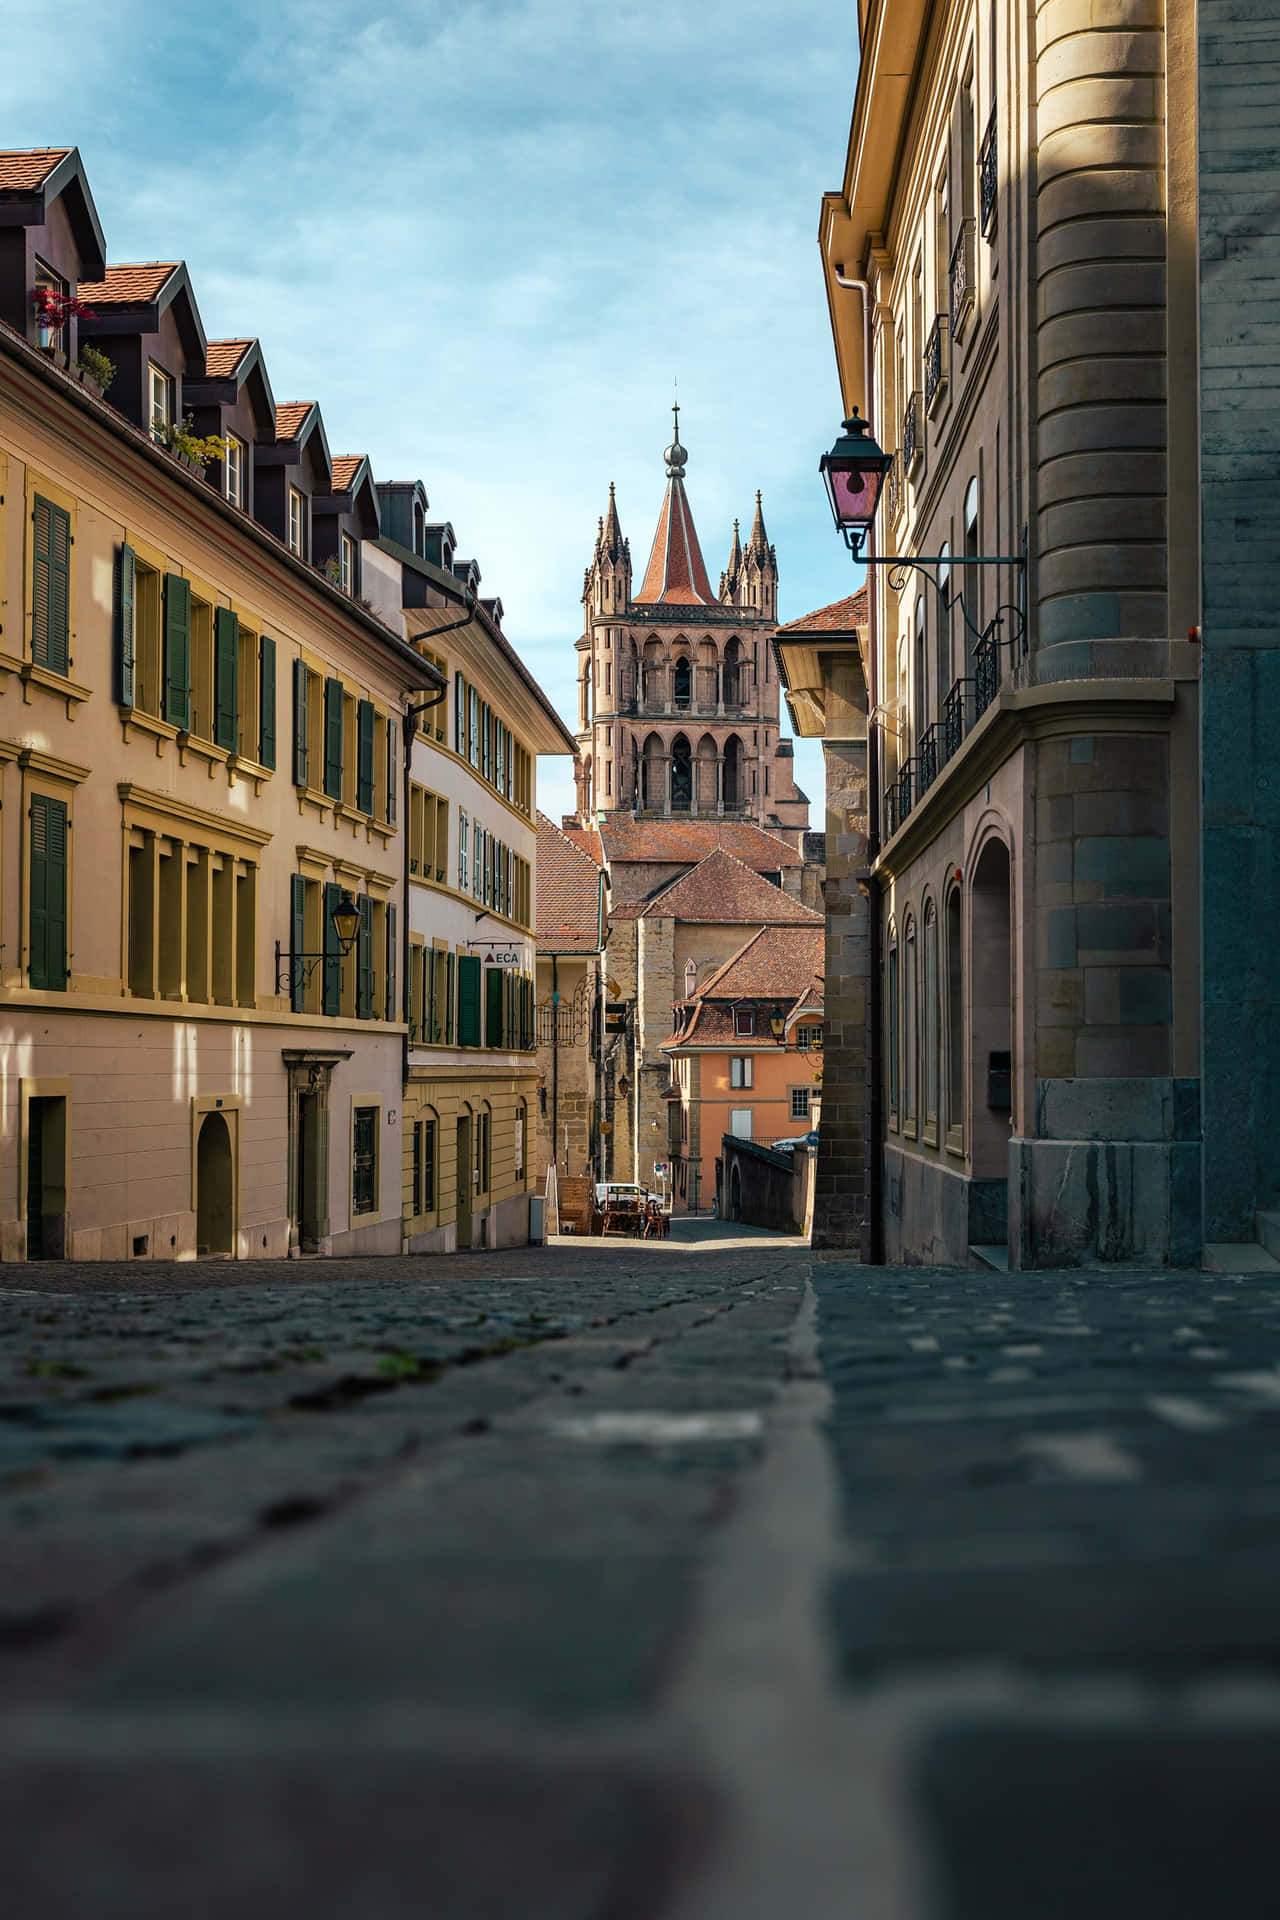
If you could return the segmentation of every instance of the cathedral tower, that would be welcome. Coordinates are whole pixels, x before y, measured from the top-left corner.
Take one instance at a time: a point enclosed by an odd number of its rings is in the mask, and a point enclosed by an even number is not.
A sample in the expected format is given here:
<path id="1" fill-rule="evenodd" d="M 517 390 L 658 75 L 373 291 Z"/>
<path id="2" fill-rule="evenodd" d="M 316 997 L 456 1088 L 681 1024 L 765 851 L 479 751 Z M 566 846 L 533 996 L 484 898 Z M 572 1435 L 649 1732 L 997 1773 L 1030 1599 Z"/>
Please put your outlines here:
<path id="1" fill-rule="evenodd" d="M 585 825 L 618 810 L 651 817 L 747 818 L 796 842 L 808 824 L 808 800 L 794 787 L 790 741 L 779 740 L 779 683 L 771 644 L 777 621 L 777 559 L 765 532 L 760 493 L 745 551 L 735 522 L 729 563 L 716 594 L 711 587 L 684 485 L 689 454 L 679 440 L 677 405 L 673 438 L 664 455 L 667 485 L 644 577 L 633 598 L 629 542 L 622 535 L 613 485 L 584 582 L 584 629 L 579 642 L 579 817 Z"/>

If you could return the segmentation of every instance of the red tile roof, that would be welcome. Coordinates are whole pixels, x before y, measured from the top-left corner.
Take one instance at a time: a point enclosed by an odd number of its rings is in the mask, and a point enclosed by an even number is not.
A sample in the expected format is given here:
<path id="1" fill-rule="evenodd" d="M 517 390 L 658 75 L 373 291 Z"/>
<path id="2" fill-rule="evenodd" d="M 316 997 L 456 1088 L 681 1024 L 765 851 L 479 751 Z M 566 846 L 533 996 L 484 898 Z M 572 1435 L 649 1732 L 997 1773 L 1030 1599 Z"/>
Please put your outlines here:
<path id="1" fill-rule="evenodd" d="M 682 479 L 675 473 L 669 481 L 643 583 L 634 598 L 636 604 L 718 604 L 710 586 Z"/>
<path id="2" fill-rule="evenodd" d="M 799 868 L 804 864 L 802 855 L 791 844 L 747 821 L 726 819 L 647 819 L 620 812 L 608 816 L 600 825 L 600 835 L 608 864 L 635 862 L 665 863 L 692 866 L 720 846 L 757 871 L 773 871 Z"/>
<path id="3" fill-rule="evenodd" d="M 299 430 L 310 412 L 317 403 L 311 402 L 279 404 L 275 410 L 275 429 L 277 442 L 287 442 L 296 438 Z"/>
<path id="4" fill-rule="evenodd" d="M 207 343 L 206 358 L 206 373 L 209 378 L 229 378 L 234 374 L 244 356 L 254 343 L 250 338 L 236 340 L 212 341 Z"/>
<path id="5" fill-rule="evenodd" d="M 349 490 L 359 468 L 367 456 L 334 456 L 332 463 L 332 489 L 334 493 L 345 492 Z"/>
<path id="6" fill-rule="evenodd" d="M 576 847 L 585 853 L 600 867 L 605 866 L 605 853 L 600 833 L 596 827 L 581 828 L 566 826 L 561 829 Z"/>
<path id="7" fill-rule="evenodd" d="M 78 297 L 94 308 L 114 306 L 131 307 L 149 304 L 155 300 L 172 274 L 179 268 L 180 262 L 149 262 L 109 266 L 103 281 L 81 283 L 77 288 Z"/>
<path id="8" fill-rule="evenodd" d="M 70 153 L 73 149 L 0 150 L 0 191 L 29 192 L 39 187 L 59 163 Z"/>
<path id="9" fill-rule="evenodd" d="M 688 923 L 821 924 L 823 917 L 721 847 L 716 849 L 689 871 L 680 876 L 648 900 L 619 907 L 614 916 L 620 918 L 669 918 Z"/>
<path id="10" fill-rule="evenodd" d="M 537 943 L 539 951 L 559 953 L 594 953 L 602 950 L 601 911 L 602 873 L 600 867 L 540 810 L 536 822 L 536 869 Z"/>
<path id="11" fill-rule="evenodd" d="M 865 586 L 852 595 L 823 607 L 778 628 L 779 635 L 821 632 L 846 632 L 866 625 L 868 618 L 868 603 L 867 590 Z"/>
<path id="12" fill-rule="evenodd" d="M 692 998 L 680 1004 L 691 1010 L 691 1018 L 663 1044 L 665 1048 L 737 1046 L 773 1041 L 768 1025 L 757 1019 L 755 1035 L 748 1037 L 735 1033 L 733 1007 L 749 1001 L 771 1002 L 769 1013 L 783 1008 L 788 1019 L 799 1009 L 820 1012 L 824 1003 L 824 926 L 767 926 L 758 931 L 708 979 Z"/>

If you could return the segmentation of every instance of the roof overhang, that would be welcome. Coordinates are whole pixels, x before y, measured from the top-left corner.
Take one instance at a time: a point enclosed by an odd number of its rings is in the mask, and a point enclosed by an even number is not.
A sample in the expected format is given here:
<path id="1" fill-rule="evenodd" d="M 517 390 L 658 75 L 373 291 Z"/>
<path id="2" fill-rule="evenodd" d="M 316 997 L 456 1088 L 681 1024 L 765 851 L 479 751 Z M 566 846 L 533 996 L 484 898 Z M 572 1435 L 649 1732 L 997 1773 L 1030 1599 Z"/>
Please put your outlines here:
<path id="1" fill-rule="evenodd" d="M 234 406 L 245 386 L 250 388 L 250 404 L 256 426 L 263 431 L 270 429 L 274 434 L 275 400 L 270 385 L 260 341 L 253 338 L 229 375 L 193 375 L 184 380 L 184 399 L 189 395 L 195 401 L 204 400 Z"/>
<path id="2" fill-rule="evenodd" d="M 187 361 L 195 369 L 203 368 L 207 352 L 207 339 L 185 262 L 179 262 L 173 267 L 152 298 L 127 304 L 101 303 L 95 310 L 96 317 L 89 325 L 94 335 L 115 336 L 158 332 L 161 316 L 171 308 Z M 202 377 L 198 371 L 192 377 Z"/>
<path id="3" fill-rule="evenodd" d="M 775 636 L 772 645 L 794 730 L 802 738 L 822 737 L 827 731 L 830 662 L 838 658 L 842 664 L 856 661 L 860 678 L 861 710 L 865 716 L 867 708 L 866 626 L 835 634 L 829 632 L 795 633 L 786 638 Z"/>
<path id="4" fill-rule="evenodd" d="M 0 190 L 0 225 L 42 226 L 46 224 L 49 206 L 59 198 L 64 198 L 68 217 L 79 252 L 83 280 L 98 280 L 105 276 L 107 264 L 106 242 L 78 148 L 72 148 L 52 167 L 38 187 Z"/>

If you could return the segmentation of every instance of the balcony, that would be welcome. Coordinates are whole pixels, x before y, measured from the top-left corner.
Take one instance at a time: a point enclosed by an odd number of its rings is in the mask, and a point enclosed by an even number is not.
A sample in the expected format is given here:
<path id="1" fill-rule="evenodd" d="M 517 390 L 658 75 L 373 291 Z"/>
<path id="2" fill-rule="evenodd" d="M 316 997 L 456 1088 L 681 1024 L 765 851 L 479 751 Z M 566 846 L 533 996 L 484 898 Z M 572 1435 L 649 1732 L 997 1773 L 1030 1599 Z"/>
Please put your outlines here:
<path id="1" fill-rule="evenodd" d="M 882 837 L 886 842 L 896 832 L 899 821 L 897 815 L 897 782 L 892 782 L 884 789 L 882 813 Z"/>
<path id="2" fill-rule="evenodd" d="M 924 452 L 923 397 L 917 390 L 909 396 L 903 414 L 901 438 L 904 471 L 907 476 L 911 475 Z"/>
<path id="3" fill-rule="evenodd" d="M 974 221 L 972 217 L 962 220 L 950 262 L 951 337 L 956 340 L 963 337 L 964 328 L 973 309 L 975 300 Z"/>
<path id="4" fill-rule="evenodd" d="M 926 412 L 931 416 L 946 390 L 950 368 L 950 332 L 949 315 L 940 314 L 936 318 L 926 341 L 924 352 L 924 395 Z"/>
<path id="5" fill-rule="evenodd" d="M 894 455 L 886 477 L 886 490 L 887 510 L 890 524 L 896 523 L 905 508 L 906 492 L 903 457 L 903 453 L 900 449 Z"/>
<path id="6" fill-rule="evenodd" d="M 914 759 L 907 759 L 900 768 L 897 780 L 897 822 L 899 826 L 906 820 L 912 809 L 917 791 L 916 783 L 917 763 Z"/>
<path id="7" fill-rule="evenodd" d="M 1000 682 L 1000 660 L 998 634 L 994 627 L 989 629 L 976 644 L 974 650 L 974 720 L 978 719 L 995 698 Z"/>
<path id="8" fill-rule="evenodd" d="M 959 751 L 969 724 L 973 701 L 973 682 L 967 678 L 956 678 L 944 699 L 941 733 L 941 764 L 945 765 Z"/>
<path id="9" fill-rule="evenodd" d="M 982 236 L 989 242 L 994 241 L 998 225 L 998 146 L 996 109 L 994 105 L 981 145 L 979 159 L 980 218 Z"/>
<path id="10" fill-rule="evenodd" d="M 922 797 L 930 788 L 937 776 L 939 768 L 939 725 L 935 722 L 929 725 L 919 737 L 916 763 L 918 796 Z"/>

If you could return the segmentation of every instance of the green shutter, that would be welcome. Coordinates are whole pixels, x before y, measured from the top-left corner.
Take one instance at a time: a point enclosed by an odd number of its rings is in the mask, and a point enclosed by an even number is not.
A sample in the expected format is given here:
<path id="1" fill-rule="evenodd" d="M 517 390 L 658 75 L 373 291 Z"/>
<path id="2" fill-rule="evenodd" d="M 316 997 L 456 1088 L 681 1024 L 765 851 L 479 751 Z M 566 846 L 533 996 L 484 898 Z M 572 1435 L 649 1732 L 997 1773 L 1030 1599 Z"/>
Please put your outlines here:
<path id="1" fill-rule="evenodd" d="M 331 917 L 342 896 L 342 887 L 326 882 L 323 899 L 323 976 L 322 1009 L 326 1016 L 337 1016 L 341 1010 L 342 963 L 337 932 Z"/>
<path id="2" fill-rule="evenodd" d="M 374 812 L 375 712 L 372 702 L 360 700 L 357 709 L 357 808 L 370 816 Z"/>
<path id="3" fill-rule="evenodd" d="M 399 786 L 402 772 L 399 762 L 399 728 L 397 720 L 389 719 L 387 723 L 387 776 L 386 819 L 392 827 L 397 823 Z"/>
<path id="4" fill-rule="evenodd" d="M 344 699 L 342 681 L 329 677 L 325 683 L 325 746 L 324 791 L 330 798 L 341 801 L 342 796 L 343 768 L 343 709 Z"/>
<path id="5" fill-rule="evenodd" d="M 118 548 L 116 574 L 115 667 L 115 697 L 118 704 L 132 709 L 135 703 L 136 621 L 136 556 L 134 550 L 125 543 Z"/>
<path id="6" fill-rule="evenodd" d="M 54 672 L 66 674 L 69 663 L 69 572 L 70 516 L 65 510 L 38 496 L 34 499 L 32 661 Z"/>
<path id="7" fill-rule="evenodd" d="M 466 696 L 464 679 L 461 672 L 455 672 L 455 750 L 461 757 L 465 757 L 467 749 L 466 734 Z"/>
<path id="8" fill-rule="evenodd" d="M 43 794 L 34 794 L 30 803 L 29 982 L 33 988 L 66 991 L 67 975 L 67 804 Z"/>
<path id="9" fill-rule="evenodd" d="M 386 911 L 386 1003 L 385 1018 L 389 1021 L 394 1021 L 400 1017 L 400 1010 L 397 1004 L 397 906 L 393 903 L 388 903 Z"/>
<path id="10" fill-rule="evenodd" d="M 188 580 L 176 574 L 166 574 L 164 585 L 164 717 L 171 724 L 186 731 L 190 725 L 190 698 L 191 586 Z"/>
<path id="11" fill-rule="evenodd" d="M 453 1044 L 455 1032 L 455 954 L 448 952 L 445 961 L 445 1015 L 443 1039 L 446 1044 Z"/>
<path id="12" fill-rule="evenodd" d="M 491 965 L 486 971 L 486 1028 L 485 1045 L 491 1048 L 498 1048 L 504 1045 L 504 998 L 505 976 L 503 969 Z"/>
<path id="13" fill-rule="evenodd" d="M 291 967 L 290 994 L 292 1011 L 299 1012 L 305 1011 L 305 988 L 306 964 L 295 957 L 304 954 L 306 943 L 305 911 L 306 897 L 306 881 L 302 875 L 294 874 L 291 878 L 291 952 L 295 958 Z"/>
<path id="14" fill-rule="evenodd" d="M 308 672 L 305 664 L 300 658 L 293 661 L 293 778 L 295 785 L 306 788 L 309 784 L 308 701 Z"/>
<path id="15" fill-rule="evenodd" d="M 374 961 L 373 948 L 372 901 L 368 894 L 360 894 L 357 899 L 360 916 L 357 944 L 357 1019 L 369 1019 L 374 1017 Z"/>
<path id="16" fill-rule="evenodd" d="M 239 626 L 238 617 L 231 609 L 220 607 L 215 610 L 215 681 L 214 696 L 215 714 L 214 743 L 229 753 L 238 752 L 239 714 L 238 681 Z"/>
<path id="17" fill-rule="evenodd" d="M 424 992 L 426 1003 L 424 1011 L 423 1030 L 425 1040 L 429 1043 L 438 1042 L 441 1036 L 438 1031 L 439 1001 L 439 954 L 435 948 L 427 948 L 424 952 Z"/>
<path id="18" fill-rule="evenodd" d="M 481 961 L 477 955 L 458 955 L 457 960 L 457 1043 L 461 1046 L 478 1046 L 482 1045 L 481 1024 Z"/>
<path id="19" fill-rule="evenodd" d="M 276 766 L 276 644 L 274 639 L 264 634 L 260 641 L 260 663 L 259 668 L 260 696 L 259 703 L 260 725 L 258 757 L 260 765 L 273 770 Z"/>

